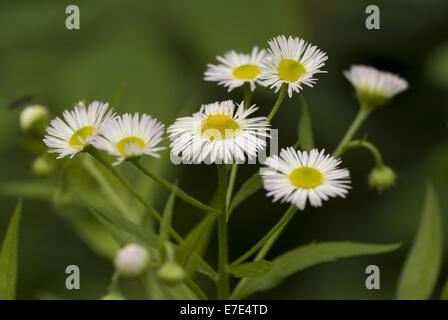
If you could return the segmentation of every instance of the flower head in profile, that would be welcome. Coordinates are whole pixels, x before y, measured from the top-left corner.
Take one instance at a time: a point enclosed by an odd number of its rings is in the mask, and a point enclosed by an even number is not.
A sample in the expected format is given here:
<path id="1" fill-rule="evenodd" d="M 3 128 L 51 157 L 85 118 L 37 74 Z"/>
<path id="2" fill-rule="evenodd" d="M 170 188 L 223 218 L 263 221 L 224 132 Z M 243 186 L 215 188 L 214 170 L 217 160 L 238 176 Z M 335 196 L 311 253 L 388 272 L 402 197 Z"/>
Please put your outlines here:
<path id="1" fill-rule="evenodd" d="M 261 169 L 261 174 L 263 182 L 264 188 L 268 191 L 267 195 L 272 196 L 274 202 L 279 200 L 288 202 L 303 210 L 308 199 L 312 207 L 320 207 L 323 201 L 333 197 L 339 196 L 344 198 L 350 187 L 350 181 L 349 170 L 338 168 L 341 161 L 333 158 L 323 150 L 319 152 L 316 148 L 308 153 L 294 150 L 294 148 L 290 147 L 281 150 L 280 156 L 273 156 L 268 158 L 265 163 L 268 167 Z"/>
<path id="2" fill-rule="evenodd" d="M 407 81 L 397 75 L 389 72 L 381 71 L 371 66 L 357 65 L 352 65 L 349 70 L 344 71 L 344 75 L 355 88 L 359 100 L 363 107 L 370 109 L 378 107 L 394 96 L 407 89 L 408 85 Z"/>
<path id="3" fill-rule="evenodd" d="M 314 76 L 318 73 L 322 73 L 327 72 L 321 70 L 328 58 L 325 52 L 297 37 L 295 38 L 291 37 L 287 38 L 283 35 L 275 38 L 270 41 L 269 57 L 265 59 L 262 65 L 262 72 L 260 77 L 264 85 L 276 89 L 276 93 L 285 83 L 288 87 L 288 94 L 290 98 L 293 92 L 300 92 L 303 88 L 303 84 L 311 87 L 315 84 L 317 80 Z"/>
<path id="4" fill-rule="evenodd" d="M 170 133 L 172 153 L 176 155 L 181 154 L 183 162 L 190 162 L 199 163 L 203 161 L 209 161 L 212 163 L 229 163 L 235 160 L 245 161 L 245 155 L 252 157 L 256 156 L 259 150 L 265 148 L 266 144 L 265 140 L 269 135 L 269 124 L 264 117 L 258 117 L 250 118 L 248 117 L 258 109 L 254 105 L 245 110 L 242 102 L 236 107 L 232 100 L 212 103 L 202 106 L 199 112 L 195 113 L 190 117 L 185 117 L 177 119 L 174 124 L 169 127 L 167 131 Z"/>
<path id="5" fill-rule="evenodd" d="M 49 152 L 59 153 L 58 159 L 69 155 L 71 157 L 83 150 L 86 146 L 90 145 L 97 135 L 99 128 L 103 122 L 107 121 L 113 117 L 112 111 L 107 112 L 108 104 L 96 101 L 94 101 L 86 108 L 84 102 L 79 102 L 72 111 L 65 110 L 63 113 L 64 120 L 58 117 L 52 120 L 47 130 L 47 134 L 43 140 L 46 145 L 50 148 Z"/>
<path id="6" fill-rule="evenodd" d="M 164 132 L 164 125 L 159 122 L 155 119 L 145 114 L 140 115 L 137 113 L 133 115 L 127 113 L 103 123 L 100 129 L 100 134 L 93 143 L 95 147 L 107 151 L 110 155 L 118 157 L 114 165 L 119 164 L 125 160 L 137 158 L 143 155 L 148 155 L 159 158 L 158 152 L 165 148 L 156 146 L 162 141 L 162 136 Z"/>
<path id="7" fill-rule="evenodd" d="M 259 81 L 261 70 L 261 64 L 266 55 L 266 51 L 264 49 L 260 50 L 255 46 L 250 54 L 238 53 L 234 51 L 227 52 L 224 56 L 218 56 L 217 59 L 221 64 L 216 65 L 208 64 L 204 79 L 207 81 L 217 81 L 219 85 L 227 87 L 229 92 L 235 88 L 241 86 L 245 83 L 249 83 L 251 90 L 254 91 L 256 83 L 259 83 Z"/>

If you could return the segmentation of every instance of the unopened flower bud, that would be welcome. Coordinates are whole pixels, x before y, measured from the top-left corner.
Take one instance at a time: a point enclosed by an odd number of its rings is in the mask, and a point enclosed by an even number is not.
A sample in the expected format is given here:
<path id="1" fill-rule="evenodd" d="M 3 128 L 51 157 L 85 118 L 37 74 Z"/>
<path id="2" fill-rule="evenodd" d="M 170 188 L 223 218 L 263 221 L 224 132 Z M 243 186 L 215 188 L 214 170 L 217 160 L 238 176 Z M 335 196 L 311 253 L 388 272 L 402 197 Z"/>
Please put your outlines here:
<path id="1" fill-rule="evenodd" d="M 370 186 L 377 189 L 378 191 L 382 191 L 389 188 L 394 185 L 396 177 L 394 171 L 390 168 L 386 166 L 382 166 L 380 167 L 375 167 L 371 172 L 369 175 L 368 180 Z"/>
<path id="2" fill-rule="evenodd" d="M 114 259 L 115 266 L 122 276 L 129 277 L 137 277 L 143 274 L 146 270 L 148 265 L 149 257 L 147 250 L 143 246 L 136 244 L 129 244 L 119 250 Z"/>
<path id="3" fill-rule="evenodd" d="M 55 159 L 50 155 L 46 153 L 46 154 L 41 155 L 35 159 L 32 163 L 32 169 L 35 174 L 40 177 L 48 177 L 55 170 L 56 166 Z"/>
<path id="4" fill-rule="evenodd" d="M 21 112 L 20 117 L 20 126 L 23 131 L 33 131 L 37 133 L 43 133 L 47 126 L 49 117 L 49 113 L 46 107 L 39 105 L 33 105 L 27 107 Z"/>
<path id="5" fill-rule="evenodd" d="M 168 261 L 159 269 L 157 274 L 160 280 L 170 285 L 174 285 L 178 284 L 183 281 L 183 280 L 185 276 L 185 272 L 183 268 L 174 262 L 170 261 Z"/>

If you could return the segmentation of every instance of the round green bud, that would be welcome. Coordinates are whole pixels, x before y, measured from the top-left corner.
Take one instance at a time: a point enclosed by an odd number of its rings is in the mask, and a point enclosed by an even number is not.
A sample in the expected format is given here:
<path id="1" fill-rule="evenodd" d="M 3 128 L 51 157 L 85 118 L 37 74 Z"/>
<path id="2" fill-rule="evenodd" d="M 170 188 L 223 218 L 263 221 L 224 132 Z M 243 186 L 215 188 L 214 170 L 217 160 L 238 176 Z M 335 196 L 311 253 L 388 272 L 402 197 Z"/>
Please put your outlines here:
<path id="1" fill-rule="evenodd" d="M 32 170 L 37 176 L 42 177 L 47 177 L 53 173 L 56 167 L 56 163 L 54 158 L 47 154 L 43 154 L 36 158 L 32 163 Z"/>
<path id="2" fill-rule="evenodd" d="M 26 107 L 21 113 L 20 116 L 20 126 L 23 131 L 32 131 L 38 133 L 43 133 L 48 125 L 49 115 L 47 108 L 41 105 L 34 105 Z"/>
<path id="3" fill-rule="evenodd" d="M 382 191 L 389 188 L 394 185 L 396 178 L 394 171 L 390 168 L 386 166 L 383 166 L 379 167 L 375 167 L 370 173 L 368 177 L 368 180 L 369 184 L 372 188 L 376 188 L 378 191 Z"/>
<path id="4" fill-rule="evenodd" d="M 147 250 L 142 246 L 138 244 L 129 244 L 119 250 L 115 257 L 114 262 L 116 270 L 124 277 L 136 277 L 140 276 L 145 273 L 148 266 L 149 259 L 149 255 Z"/>
<path id="5" fill-rule="evenodd" d="M 172 261 L 168 261 L 159 269 L 157 274 L 159 279 L 163 282 L 164 282 L 170 285 L 174 285 L 178 284 L 182 282 L 185 276 L 185 272 L 183 268 L 174 262 Z"/>

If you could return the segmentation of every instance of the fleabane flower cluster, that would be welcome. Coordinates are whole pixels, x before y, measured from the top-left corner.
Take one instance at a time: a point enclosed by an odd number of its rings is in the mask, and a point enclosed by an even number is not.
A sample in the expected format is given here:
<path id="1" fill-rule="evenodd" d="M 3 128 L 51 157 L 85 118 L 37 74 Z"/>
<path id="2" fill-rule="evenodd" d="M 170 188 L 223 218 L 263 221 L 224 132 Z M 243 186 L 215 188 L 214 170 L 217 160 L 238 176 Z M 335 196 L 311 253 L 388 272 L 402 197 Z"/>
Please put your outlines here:
<path id="1" fill-rule="evenodd" d="M 149 155 L 155 157 L 159 157 L 158 152 L 164 148 L 157 145 L 162 141 L 162 136 L 164 132 L 164 125 L 144 113 L 140 118 L 138 113 L 133 116 L 129 114 L 125 114 L 121 116 L 114 115 L 111 109 L 107 112 L 108 104 L 95 101 L 87 107 L 81 102 L 76 105 L 73 111 L 65 110 L 63 113 L 64 121 L 58 117 L 51 121 L 50 125 L 47 129 L 47 134 L 43 141 L 49 148 L 49 152 L 59 153 L 58 159 L 67 156 L 73 157 L 88 146 L 107 151 L 111 155 L 117 157 L 116 165 L 128 159 L 133 159 L 145 155 Z"/>
<path id="2" fill-rule="evenodd" d="M 287 91 L 290 98 L 294 92 L 300 92 L 303 88 L 303 84 L 312 87 L 317 81 L 316 74 L 326 72 L 321 69 L 324 65 L 328 57 L 326 53 L 302 39 L 298 37 L 291 37 L 287 38 L 283 35 L 272 39 L 268 43 L 270 47 L 266 50 L 258 50 L 258 46 L 253 48 L 251 54 L 238 53 L 233 50 L 216 59 L 221 63 L 217 65 L 208 64 L 204 79 L 207 81 L 217 81 L 219 85 L 227 86 L 229 91 L 241 86 L 245 83 L 249 83 L 252 91 L 255 90 L 255 84 L 274 88 L 276 93 L 283 85 L 287 86 Z"/>
<path id="3" fill-rule="evenodd" d="M 245 110 L 243 102 L 236 106 L 233 101 L 230 100 L 202 105 L 199 111 L 191 116 L 177 119 L 167 130 L 172 141 L 171 146 L 172 153 L 177 156 L 181 156 L 183 161 L 189 163 L 199 163 L 203 162 L 216 163 L 230 163 L 234 160 L 243 161 L 248 157 L 255 157 L 259 151 L 266 147 L 266 140 L 269 136 L 269 124 L 264 117 L 250 117 L 258 108 L 254 105 Z"/>
<path id="4" fill-rule="evenodd" d="M 301 91 L 305 85 L 311 87 L 317 82 L 316 74 L 327 72 L 323 68 L 328 57 L 324 51 L 298 37 L 286 37 L 282 35 L 268 41 L 269 49 L 253 48 L 250 54 L 238 53 L 233 50 L 217 57 L 219 64 L 208 64 L 204 76 L 205 81 L 215 81 L 230 91 L 244 85 L 253 92 L 258 84 L 280 91 L 277 101 L 268 117 L 254 115 L 258 110 L 257 105 L 250 105 L 251 92 L 245 91 L 245 101 L 238 103 L 228 100 L 202 105 L 198 111 L 190 116 L 178 118 L 167 130 L 170 141 L 171 155 L 178 157 L 185 163 L 212 163 L 221 164 L 240 163 L 260 157 L 260 152 L 267 149 L 267 142 L 271 136 L 270 121 L 287 93 L 289 97 Z M 146 114 L 132 114 L 117 115 L 107 108 L 109 104 L 95 101 L 87 107 L 80 101 L 72 111 L 63 111 L 63 119 L 58 117 L 51 121 L 44 140 L 50 152 L 58 153 L 58 158 L 71 157 L 91 146 L 117 158 L 114 165 L 144 156 L 159 158 L 165 127 L 162 123 Z M 322 202 L 334 197 L 345 197 L 350 187 L 350 175 L 348 169 L 340 168 L 341 160 L 316 149 L 306 152 L 289 147 L 281 150 L 280 154 L 267 158 L 260 172 L 264 187 L 273 201 L 288 202 L 303 211 L 308 201 L 313 208 L 321 206 Z M 367 113 L 408 88 L 407 81 L 394 74 L 363 65 L 353 65 L 344 75 L 354 87 L 362 107 L 368 109 Z M 370 185 L 382 190 L 392 186 L 396 178 L 391 170 L 381 165 L 369 176 Z M 344 145 L 351 140 L 352 136 L 343 139 L 332 155 L 336 157 L 342 154 Z M 31 116 L 25 114 L 23 123 L 42 118 L 33 108 Z"/>

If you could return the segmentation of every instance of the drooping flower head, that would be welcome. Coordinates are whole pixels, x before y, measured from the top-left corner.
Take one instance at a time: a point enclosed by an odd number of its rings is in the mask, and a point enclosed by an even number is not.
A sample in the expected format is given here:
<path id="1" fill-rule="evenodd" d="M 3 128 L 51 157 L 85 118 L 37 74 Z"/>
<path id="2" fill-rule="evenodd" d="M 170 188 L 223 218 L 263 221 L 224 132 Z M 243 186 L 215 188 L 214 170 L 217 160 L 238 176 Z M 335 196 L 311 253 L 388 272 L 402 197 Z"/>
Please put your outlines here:
<path id="1" fill-rule="evenodd" d="M 93 143 L 95 147 L 106 151 L 111 155 L 117 157 L 116 165 L 127 159 L 133 159 L 144 155 L 148 155 L 159 158 L 158 152 L 165 147 L 156 147 L 162 140 L 162 136 L 164 132 L 164 125 L 148 115 L 144 114 L 140 117 L 138 113 L 132 115 L 127 113 L 103 123 L 100 129 L 100 134 Z"/>
<path id="2" fill-rule="evenodd" d="M 338 168 L 342 160 L 335 159 L 329 155 L 323 150 L 319 152 L 317 149 L 312 149 L 309 153 L 295 150 L 291 147 L 281 150 L 280 157 L 276 155 L 268 158 L 265 163 L 268 167 L 261 169 L 261 174 L 263 182 L 264 188 L 268 191 L 267 195 L 272 196 L 274 202 L 279 200 L 290 203 L 303 210 L 308 199 L 312 207 L 318 207 L 322 205 L 322 201 L 330 198 L 339 196 L 344 198 L 350 187 L 350 178 L 348 170 Z"/>
<path id="3" fill-rule="evenodd" d="M 399 76 L 389 72 L 381 71 L 371 66 L 359 65 L 351 65 L 350 70 L 344 71 L 344 75 L 355 88 L 360 103 L 366 108 L 371 109 L 378 107 L 394 96 L 407 89 L 408 85 L 407 81 Z"/>
<path id="4" fill-rule="evenodd" d="M 283 84 L 288 85 L 288 94 L 291 98 L 293 91 L 299 92 L 303 89 L 302 85 L 306 85 L 312 87 L 317 81 L 314 74 L 327 72 L 321 70 L 328 58 L 325 52 L 297 37 L 295 38 L 291 37 L 287 38 L 282 35 L 273 39 L 268 42 L 270 47 L 268 58 L 264 60 L 261 68 L 262 70 L 260 77 L 264 85 L 273 88 L 277 91 L 281 88 Z"/>
<path id="5" fill-rule="evenodd" d="M 256 85 L 259 81 L 261 70 L 261 64 L 266 55 L 266 51 L 264 49 L 260 50 L 255 46 L 250 54 L 238 53 L 234 51 L 227 52 L 224 56 L 218 56 L 217 59 L 221 64 L 216 65 L 208 64 L 204 79 L 207 81 L 217 81 L 219 85 L 227 87 L 229 92 L 235 88 L 241 86 L 245 83 L 249 83 L 252 91 L 254 91 Z"/>
<path id="6" fill-rule="evenodd" d="M 59 153 L 58 159 L 69 155 L 71 157 L 83 150 L 86 146 L 90 145 L 97 135 L 98 130 L 102 123 L 113 117 L 112 111 L 107 112 L 108 104 L 96 101 L 94 101 L 86 108 L 84 102 L 79 102 L 72 111 L 65 110 L 63 113 L 64 120 L 58 117 L 52 120 L 47 130 L 47 134 L 43 140 L 46 145 L 50 148 L 49 152 Z"/>
<path id="7" fill-rule="evenodd" d="M 183 162 L 190 162 L 199 163 L 205 160 L 215 163 L 229 163 L 235 160 L 245 161 L 245 155 L 252 157 L 256 156 L 259 150 L 265 148 L 266 144 L 265 140 L 269 135 L 269 124 L 264 117 L 258 117 L 250 118 L 248 117 L 258 109 L 255 105 L 245 110 L 243 103 L 240 103 L 236 109 L 232 100 L 212 103 L 202 106 L 199 112 L 195 113 L 190 117 L 185 117 L 177 119 L 174 124 L 169 127 L 167 131 L 170 133 L 172 153 L 176 155 L 181 154 Z"/>

